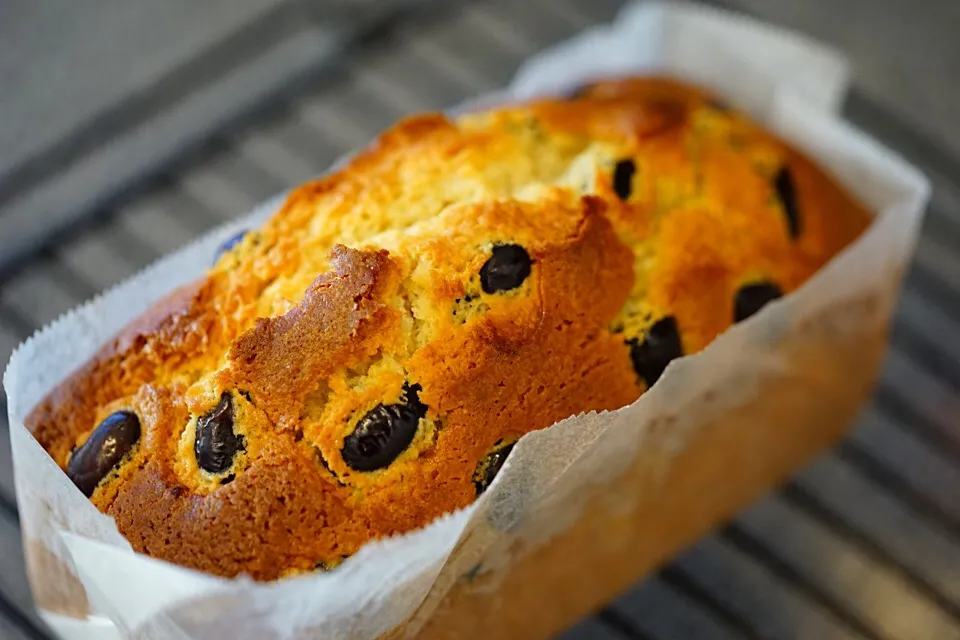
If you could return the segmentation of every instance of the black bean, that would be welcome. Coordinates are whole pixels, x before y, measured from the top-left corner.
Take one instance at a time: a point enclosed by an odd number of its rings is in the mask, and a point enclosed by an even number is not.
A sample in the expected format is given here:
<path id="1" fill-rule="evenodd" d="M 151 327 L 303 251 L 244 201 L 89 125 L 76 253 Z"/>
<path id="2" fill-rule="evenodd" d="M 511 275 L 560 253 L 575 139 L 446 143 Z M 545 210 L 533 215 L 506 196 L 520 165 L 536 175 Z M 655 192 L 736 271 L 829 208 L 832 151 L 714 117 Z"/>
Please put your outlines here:
<path id="1" fill-rule="evenodd" d="M 211 473 L 222 473 L 231 467 L 237 451 L 246 449 L 243 437 L 234 432 L 234 412 L 231 394 L 224 392 L 217 406 L 197 420 L 195 444 L 195 455 L 200 468 Z"/>
<path id="2" fill-rule="evenodd" d="M 509 290 L 519 287 L 531 273 L 532 258 L 522 246 L 515 244 L 505 244 L 492 247 L 492 256 L 485 262 L 480 271 L 481 286 L 483 291 L 488 294 Z"/>
<path id="3" fill-rule="evenodd" d="M 139 440 L 141 431 L 139 419 L 136 414 L 129 411 L 119 411 L 110 415 L 97 426 L 86 441 L 72 453 L 67 466 L 67 475 L 73 482 L 87 497 L 91 496 L 99 484 L 112 470 L 118 466 Z"/>
<path id="4" fill-rule="evenodd" d="M 415 435 L 421 418 L 426 415 L 427 407 L 419 401 L 418 393 L 422 388 L 418 385 L 405 385 L 403 389 L 403 399 L 399 403 L 387 405 L 379 404 L 368 412 L 357 424 L 353 432 L 344 439 L 341 455 L 348 466 L 357 471 L 371 471 L 386 467 L 391 463 L 409 446 Z"/>
<path id="5" fill-rule="evenodd" d="M 632 193 L 632 181 L 636 171 L 636 167 L 633 159 L 627 159 L 617 162 L 613 175 L 613 187 L 615 192 L 621 200 L 627 201 Z"/>
<path id="6" fill-rule="evenodd" d="M 478 465 L 473 478 L 477 496 L 483 493 L 489 486 L 499 472 L 516 443 L 511 443 L 495 450 L 486 456 Z"/>
<path id="7" fill-rule="evenodd" d="M 763 282 L 743 286 L 736 293 L 734 304 L 734 322 L 739 322 L 755 314 L 771 301 L 781 298 L 783 294 L 780 288 L 772 282 Z"/>
<path id="8" fill-rule="evenodd" d="M 793 238 L 797 238 L 801 231 L 801 227 L 800 214 L 796 197 L 796 191 L 792 176 L 788 167 L 783 167 L 777 174 L 775 178 L 774 185 L 785 214 L 790 235 Z"/>
<path id="9" fill-rule="evenodd" d="M 218 246 L 215 255 L 215 260 L 217 260 L 225 253 L 233 248 L 242 241 L 248 232 L 247 230 L 243 230 L 230 237 Z"/>
<path id="10" fill-rule="evenodd" d="M 650 387 L 657 381 L 672 360 L 683 356 L 682 346 L 675 317 L 667 316 L 654 324 L 648 331 L 642 342 L 638 339 L 631 339 L 626 342 L 630 347 L 630 353 L 634 369 L 638 376 Z"/>

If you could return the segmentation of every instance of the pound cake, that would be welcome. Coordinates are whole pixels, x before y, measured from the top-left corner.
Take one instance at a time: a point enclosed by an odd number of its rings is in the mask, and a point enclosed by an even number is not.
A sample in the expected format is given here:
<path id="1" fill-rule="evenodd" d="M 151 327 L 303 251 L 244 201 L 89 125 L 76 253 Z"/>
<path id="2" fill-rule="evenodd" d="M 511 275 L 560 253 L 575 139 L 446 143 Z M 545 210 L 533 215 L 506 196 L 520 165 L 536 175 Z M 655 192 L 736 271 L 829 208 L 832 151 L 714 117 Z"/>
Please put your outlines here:
<path id="1" fill-rule="evenodd" d="M 625 407 L 654 385 L 672 360 L 705 348 L 719 333 L 795 289 L 868 226 L 867 212 L 807 158 L 710 93 L 667 78 L 638 78 L 595 83 L 569 96 L 459 116 L 421 115 L 399 122 L 337 172 L 296 189 L 268 222 L 226 244 L 204 276 L 153 306 L 47 396 L 26 421 L 35 437 L 97 508 L 110 515 L 136 551 L 215 574 L 268 580 L 306 571 L 331 569 L 370 540 L 412 530 L 471 502 L 488 487 L 520 437 L 577 413 Z"/>

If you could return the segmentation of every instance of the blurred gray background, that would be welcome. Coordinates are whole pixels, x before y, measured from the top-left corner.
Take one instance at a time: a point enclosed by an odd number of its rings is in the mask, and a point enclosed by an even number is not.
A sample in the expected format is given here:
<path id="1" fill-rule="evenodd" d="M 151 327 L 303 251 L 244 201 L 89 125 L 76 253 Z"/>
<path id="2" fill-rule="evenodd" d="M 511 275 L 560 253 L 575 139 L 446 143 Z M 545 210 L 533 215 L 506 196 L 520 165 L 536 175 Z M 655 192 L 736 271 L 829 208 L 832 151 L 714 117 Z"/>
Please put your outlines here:
<path id="1" fill-rule="evenodd" d="M 524 58 L 591 25 L 611 20 L 623 0 L 86 0 L 6 0 L 0 3 L 0 363 L 35 329 L 212 227 L 319 172 L 405 113 L 441 108 L 503 85 Z M 847 51 L 854 63 L 856 79 L 845 116 L 920 166 L 934 182 L 933 201 L 893 330 L 891 352 L 875 398 L 848 439 L 710 538 L 567 633 L 566 638 L 634 639 L 715 638 L 851 638 L 919 640 L 960 637 L 960 120 L 960 3 L 952 0 L 713 0 L 709 2 L 797 29 Z M 0 393 L 0 638 L 50 640 L 49 632 L 33 611 L 23 569 L 4 404 Z"/>
<path id="2" fill-rule="evenodd" d="M 414 6 L 424 15 L 453 13 L 468 1 L 434 2 L 427 0 L 172 0 L 161 2 L 110 0 L 8 0 L 0 5 L 0 238 L 0 263 L 8 248 L 90 206 L 172 156 L 278 90 L 298 75 L 314 71 L 321 59 L 335 60 L 363 30 Z M 798 29 L 848 51 L 855 64 L 858 88 L 879 106 L 954 154 L 960 154 L 960 93 L 956 81 L 960 76 L 960 3 L 947 0 L 724 0 L 723 4 Z M 522 12 L 535 12 L 550 0 L 542 0 Z"/>

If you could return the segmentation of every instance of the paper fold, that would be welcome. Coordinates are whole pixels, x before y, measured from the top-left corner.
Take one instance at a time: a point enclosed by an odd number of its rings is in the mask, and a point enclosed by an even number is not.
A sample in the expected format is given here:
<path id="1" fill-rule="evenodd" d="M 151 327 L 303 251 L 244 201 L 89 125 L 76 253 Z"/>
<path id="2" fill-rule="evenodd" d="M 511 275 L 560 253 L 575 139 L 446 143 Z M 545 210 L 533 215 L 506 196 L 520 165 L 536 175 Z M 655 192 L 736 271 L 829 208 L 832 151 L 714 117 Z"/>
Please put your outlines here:
<path id="1" fill-rule="evenodd" d="M 512 96 L 523 99 L 543 94 L 563 94 L 587 78 L 618 76 L 633 73 L 651 73 L 671 75 L 711 88 L 728 97 L 734 105 L 760 116 L 769 112 L 773 96 L 784 87 L 791 87 L 799 97 L 813 107 L 831 113 L 838 112 L 844 98 L 849 78 L 849 64 L 845 57 L 836 50 L 792 32 L 776 28 L 742 16 L 692 3 L 652 1 L 626 5 L 612 25 L 593 27 L 568 41 L 558 44 L 520 66 L 511 87 Z M 577 59 L 577 74 L 570 73 L 568 62 Z"/>
<path id="2" fill-rule="evenodd" d="M 332 573 L 311 575 L 265 584 L 207 576 L 134 553 L 109 518 L 98 512 L 73 486 L 22 425 L 26 414 L 65 373 L 86 361 L 103 342 L 165 293 L 203 272 L 219 243 L 238 229 L 258 224 L 283 202 L 276 198 L 245 218 L 218 229 L 44 329 L 16 350 L 5 376 L 17 491 L 31 583 L 40 610 L 65 639 L 80 640 L 111 621 L 120 637 L 141 638 L 291 639 L 305 637 L 377 638 L 404 624 L 405 634 L 418 631 L 447 592 L 461 582 L 501 571 L 524 549 L 536 548 L 575 523 L 597 491 L 631 466 L 642 452 L 657 451 L 648 479 L 653 484 L 708 412 L 731 411 L 750 400 L 760 381 L 792 372 L 794 365 L 783 348 L 811 317 L 830 320 L 822 340 L 853 340 L 863 316 L 836 311 L 867 295 L 875 302 L 864 312 L 869 322 L 886 322 L 895 303 L 899 280 L 912 252 L 930 188 L 921 174 L 891 152 L 835 117 L 847 86 L 848 64 L 838 53 L 791 33 L 717 11 L 685 3 L 647 2 L 626 6 L 613 26 L 592 29 L 525 63 L 508 90 L 466 108 L 564 91 L 593 78 L 641 73 L 675 75 L 713 87 L 815 157 L 878 214 L 870 230 L 798 291 L 728 331 L 703 352 L 672 363 L 657 385 L 631 406 L 618 411 L 574 417 L 523 438 L 490 489 L 475 504 L 408 535 L 368 545 Z M 677 413 L 702 394 L 724 390 L 713 406 Z M 717 378 L 732 365 L 737 373 L 737 385 Z M 662 428 L 665 416 L 671 416 L 670 429 Z M 89 616 L 88 628 L 74 622 Z"/>

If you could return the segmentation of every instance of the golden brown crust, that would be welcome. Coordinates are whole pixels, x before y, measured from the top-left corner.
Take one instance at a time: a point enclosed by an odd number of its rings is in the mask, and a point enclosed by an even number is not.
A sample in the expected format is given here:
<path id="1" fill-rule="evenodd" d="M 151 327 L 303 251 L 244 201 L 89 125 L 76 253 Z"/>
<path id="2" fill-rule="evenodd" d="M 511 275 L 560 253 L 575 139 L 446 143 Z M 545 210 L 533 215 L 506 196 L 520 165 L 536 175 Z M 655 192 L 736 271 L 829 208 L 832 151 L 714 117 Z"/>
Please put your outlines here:
<path id="1" fill-rule="evenodd" d="M 341 364 L 355 360 L 348 352 L 362 345 L 361 332 L 389 309 L 379 301 L 381 284 L 390 267 L 386 251 L 364 253 L 337 245 L 331 263 L 331 271 L 320 275 L 310 286 L 299 304 L 282 316 L 258 320 L 256 326 L 235 341 L 227 356 L 235 366 L 219 382 L 219 386 L 241 389 L 257 398 L 257 405 L 278 428 L 294 429 L 305 398 Z"/>
<path id="2" fill-rule="evenodd" d="M 403 120 L 335 174 L 296 189 L 276 215 L 219 260 L 209 274 L 157 304 L 49 395 L 28 417 L 28 427 L 64 468 L 72 452 L 111 411 L 132 410 L 141 419 L 141 440 L 91 497 L 139 551 L 213 573 L 269 579 L 348 556 L 369 540 L 413 529 L 476 498 L 475 475 L 493 449 L 580 411 L 618 408 L 632 401 L 651 383 L 637 367 L 635 350 L 660 319 L 673 318 L 684 353 L 700 350 L 734 321 L 734 302 L 744 285 L 769 282 L 788 294 L 865 228 L 869 216 L 809 161 L 704 92 L 664 78 L 599 83 L 574 100 L 547 101 L 449 120 L 436 114 Z M 355 429 L 381 406 L 424 407 L 410 437 L 381 469 L 359 469 L 346 453 Z M 198 434 L 214 409 L 227 403 L 235 441 L 226 469 L 202 469 L 195 454 Z M 526 274 L 503 290 L 491 290 L 480 274 L 500 246 L 521 247 L 530 261 Z"/>

